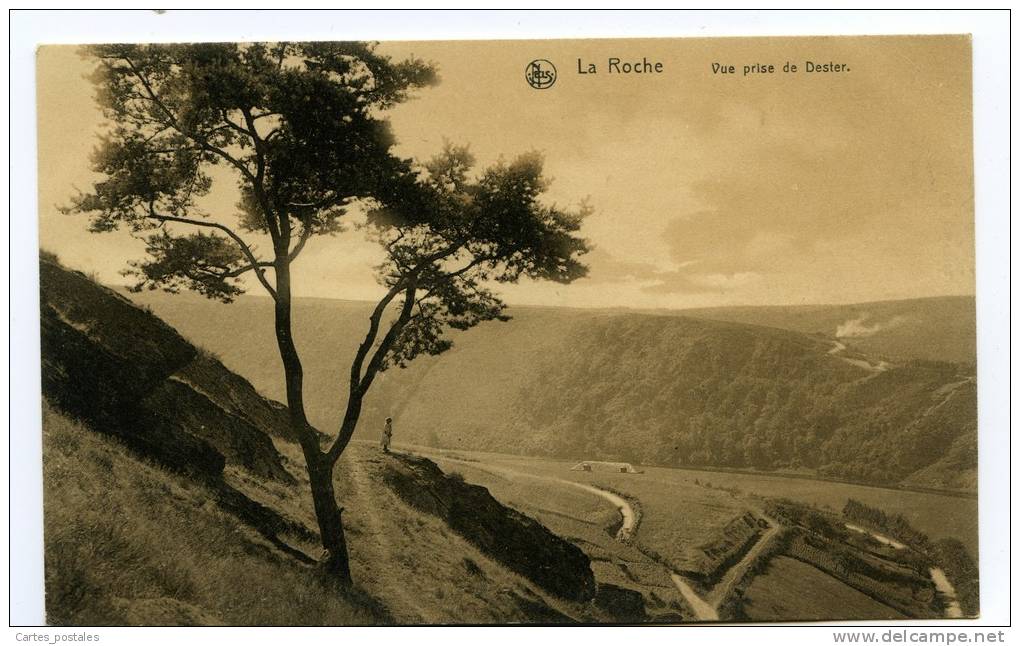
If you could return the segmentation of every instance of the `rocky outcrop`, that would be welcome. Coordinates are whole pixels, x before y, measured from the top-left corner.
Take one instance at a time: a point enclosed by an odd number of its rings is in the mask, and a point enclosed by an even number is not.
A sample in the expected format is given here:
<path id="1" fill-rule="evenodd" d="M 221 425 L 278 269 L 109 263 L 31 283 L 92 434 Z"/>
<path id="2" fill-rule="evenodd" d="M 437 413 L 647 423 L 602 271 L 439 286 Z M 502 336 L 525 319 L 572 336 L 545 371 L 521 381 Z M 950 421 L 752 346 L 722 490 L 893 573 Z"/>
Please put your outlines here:
<path id="1" fill-rule="evenodd" d="M 461 479 L 447 475 L 432 461 L 420 457 L 401 455 L 389 460 L 383 479 L 406 503 L 419 510 L 436 516 L 445 521 L 453 530 L 496 561 L 559 597 L 576 601 L 590 601 L 596 594 L 596 584 L 589 559 L 579 548 L 555 535 L 536 520 L 500 504 L 484 487 L 467 483 Z"/>
<path id="2" fill-rule="evenodd" d="M 607 613 L 617 621 L 624 622 L 643 622 L 648 620 L 643 594 L 635 590 L 607 583 L 599 583 L 598 591 L 594 601 L 595 606 Z"/>
<path id="3" fill-rule="evenodd" d="M 196 348 L 160 319 L 80 273 L 69 270 L 47 259 L 40 262 L 42 377 L 43 394 L 59 408 L 87 422 L 94 429 L 115 436 L 140 453 L 174 469 L 204 476 L 219 476 L 227 462 L 238 465 L 262 477 L 285 481 L 292 480 L 269 436 L 287 437 L 288 428 L 285 407 L 262 398 L 247 381 L 225 369 L 218 361 Z"/>
<path id="4" fill-rule="evenodd" d="M 269 437 L 241 416 L 226 412 L 215 400 L 176 376 L 171 376 L 150 393 L 141 403 L 140 407 L 146 412 L 145 425 L 150 432 L 173 435 L 189 434 L 207 442 L 223 454 L 227 462 L 241 465 L 253 473 L 266 478 L 289 481 L 291 477 L 282 466 L 280 457 Z"/>

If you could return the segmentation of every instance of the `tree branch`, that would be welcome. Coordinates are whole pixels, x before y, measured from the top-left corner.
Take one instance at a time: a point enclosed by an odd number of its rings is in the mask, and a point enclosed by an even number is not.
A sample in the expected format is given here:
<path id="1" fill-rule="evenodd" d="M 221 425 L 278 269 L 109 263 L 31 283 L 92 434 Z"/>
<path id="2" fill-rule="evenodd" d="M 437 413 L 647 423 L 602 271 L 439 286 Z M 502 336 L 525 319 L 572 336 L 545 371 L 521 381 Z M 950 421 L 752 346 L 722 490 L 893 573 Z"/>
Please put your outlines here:
<path id="1" fill-rule="evenodd" d="M 225 126 L 251 138 L 254 139 L 253 133 L 230 120 L 225 109 L 220 109 L 221 117 L 225 124 Z"/>
<path id="2" fill-rule="evenodd" d="M 275 243 L 285 244 L 289 245 L 289 236 L 285 236 L 285 229 L 289 230 L 286 213 L 277 213 L 277 222 L 274 228 L 271 216 L 273 213 L 264 189 L 264 181 L 266 165 L 263 147 L 264 142 L 259 138 L 252 114 L 249 108 L 243 107 L 241 111 L 248 129 L 247 131 L 252 140 L 256 158 L 256 172 L 252 180 L 254 190 L 267 222 L 267 226 Z"/>
<path id="3" fill-rule="evenodd" d="M 181 126 L 173 113 L 157 95 L 146 77 L 139 71 L 130 58 L 125 56 L 120 59 L 126 62 L 132 73 L 142 85 L 146 92 L 148 100 L 155 104 L 165 115 L 171 127 L 184 136 L 193 141 L 206 150 L 218 155 L 236 168 L 247 178 L 254 183 L 255 178 L 247 167 L 240 161 L 222 149 L 209 143 L 203 138 L 185 131 Z"/>
<path id="4" fill-rule="evenodd" d="M 404 289 L 390 289 L 393 296 L 387 295 L 388 299 L 384 298 L 373 313 L 374 329 L 378 331 L 378 320 L 385 309 L 384 300 L 387 305 L 398 292 L 404 291 L 404 302 L 398 319 L 392 324 L 370 360 L 364 376 L 359 382 L 352 382 L 351 390 L 352 398 L 348 404 L 348 408 L 353 404 L 360 407 L 360 399 L 368 389 L 379 370 L 386 355 L 410 318 L 411 311 L 415 303 L 416 278 L 412 278 Z M 327 453 L 330 463 L 335 463 L 343 452 L 353 435 L 356 425 L 347 423 L 346 417 L 339 434 Z M 359 350 L 360 360 L 362 361 L 370 346 L 363 343 Z M 370 332 L 374 341 L 375 332 Z M 352 365 L 352 378 L 354 375 L 354 369 Z"/>
<path id="5" fill-rule="evenodd" d="M 215 275 L 220 278 L 236 278 L 250 271 L 265 267 L 266 268 L 270 268 L 275 266 L 274 263 L 267 261 L 261 261 L 255 265 L 248 265 L 232 270 L 219 273 Z"/>
<path id="6" fill-rule="evenodd" d="M 362 378 L 362 368 L 369 352 L 375 343 L 383 314 L 388 306 L 397 295 L 404 289 L 403 282 L 398 282 L 388 292 L 375 307 L 370 317 L 370 326 L 365 338 L 359 346 L 356 356 L 352 363 L 350 374 L 350 391 L 352 397 L 358 395 Z"/>
<path id="7" fill-rule="evenodd" d="M 399 317 L 390 328 L 376 349 L 366 369 L 359 388 L 362 393 L 366 392 L 384 360 L 387 353 L 409 319 L 415 302 L 415 294 L 417 286 L 416 280 L 412 279 L 404 290 L 404 302 Z"/>
<path id="8" fill-rule="evenodd" d="M 213 228 L 220 230 L 227 234 L 239 247 L 248 260 L 250 265 L 245 271 L 253 269 L 261 284 L 275 300 L 278 294 L 266 277 L 261 267 L 272 265 L 257 259 L 251 249 L 238 234 L 228 227 L 219 223 L 159 214 L 154 210 L 154 206 L 150 201 L 148 218 L 161 222 L 172 222 L 202 227 Z"/>
<path id="9" fill-rule="evenodd" d="M 289 202 L 285 205 L 289 206 L 287 207 L 320 209 L 330 205 L 331 203 L 335 201 L 337 197 L 335 193 L 331 193 L 329 196 L 316 202 Z"/>
<path id="10" fill-rule="evenodd" d="M 309 223 L 306 219 L 302 219 L 302 229 L 298 241 L 288 255 L 288 260 L 292 262 L 295 260 L 304 248 L 312 233 L 312 229 Z"/>

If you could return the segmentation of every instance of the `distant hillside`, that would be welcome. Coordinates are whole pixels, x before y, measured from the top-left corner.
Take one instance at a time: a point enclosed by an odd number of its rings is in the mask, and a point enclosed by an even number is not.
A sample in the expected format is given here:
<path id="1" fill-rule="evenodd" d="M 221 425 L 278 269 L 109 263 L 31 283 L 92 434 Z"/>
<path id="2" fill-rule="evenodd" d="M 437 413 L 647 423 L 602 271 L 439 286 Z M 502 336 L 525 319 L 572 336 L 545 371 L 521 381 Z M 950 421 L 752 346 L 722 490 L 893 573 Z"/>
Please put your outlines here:
<path id="1" fill-rule="evenodd" d="M 889 368 L 865 351 L 858 338 L 842 337 L 847 349 L 840 352 L 833 338 L 775 328 L 686 317 L 545 308 L 515 308 L 510 323 L 490 323 L 453 335 L 454 349 L 439 357 L 423 357 L 404 370 L 391 370 L 379 378 L 367 402 L 358 435 L 374 439 L 386 415 L 395 417 L 398 440 L 442 446 L 566 457 L 615 459 L 654 464 L 791 470 L 868 482 L 969 490 L 976 488 L 976 390 L 972 367 L 945 362 L 902 360 L 903 353 L 882 353 L 881 358 L 895 361 Z M 282 373 L 274 345 L 270 301 L 251 297 L 227 306 L 194 297 L 148 293 L 135 295 L 190 338 L 219 355 L 227 366 L 247 376 L 267 396 L 283 399 Z M 369 304 L 326 300 L 299 300 L 295 308 L 296 336 L 305 361 L 308 409 L 313 423 L 332 434 L 339 420 L 348 364 L 366 326 Z"/>
<path id="2" fill-rule="evenodd" d="M 976 485 L 976 386 L 971 375 L 954 364 L 916 361 L 883 371 L 866 369 L 829 353 L 831 343 L 789 331 L 683 318 L 630 315 L 593 315 L 576 319 L 572 327 L 532 352 L 521 352 L 541 326 L 529 319 L 530 332 L 511 332 L 512 322 L 500 337 L 500 347 L 511 349 L 494 357 L 492 347 L 483 353 L 475 339 L 465 339 L 458 354 L 424 361 L 381 386 L 377 401 L 397 402 L 398 423 L 422 441 L 456 447 L 568 457 L 620 460 L 652 464 L 795 470 L 873 483 L 898 483 L 910 478 L 913 485 L 970 490 Z"/>
<path id="3" fill-rule="evenodd" d="M 679 312 L 686 316 L 767 326 L 838 338 L 866 352 L 894 360 L 920 359 L 973 364 L 976 360 L 976 321 L 975 300 L 973 296 L 948 296 L 941 297 L 841 305 L 820 305 L 757 307 L 725 307 L 684 310 Z"/>

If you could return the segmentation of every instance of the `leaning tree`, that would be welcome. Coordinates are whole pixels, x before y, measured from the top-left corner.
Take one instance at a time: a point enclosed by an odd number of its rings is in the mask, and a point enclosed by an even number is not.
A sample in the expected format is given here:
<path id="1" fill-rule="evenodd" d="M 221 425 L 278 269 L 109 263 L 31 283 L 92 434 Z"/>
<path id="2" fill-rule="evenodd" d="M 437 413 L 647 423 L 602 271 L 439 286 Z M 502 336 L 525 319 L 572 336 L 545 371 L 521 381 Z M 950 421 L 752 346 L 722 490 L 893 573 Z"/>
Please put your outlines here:
<path id="1" fill-rule="evenodd" d="M 91 215 L 90 228 L 97 233 L 125 226 L 146 241 L 147 258 L 130 264 L 137 288 L 188 289 L 228 303 L 244 291 L 246 276 L 253 276 L 274 302 L 276 339 L 284 369 L 291 433 L 303 450 L 323 550 L 322 572 L 343 584 L 351 581 L 344 529 L 333 486 L 334 468 L 354 433 L 366 393 L 379 372 L 424 353 L 437 354 L 451 345 L 444 335 L 449 328 L 466 329 L 484 320 L 505 319 L 503 302 L 486 285 L 528 277 L 568 282 L 586 272 L 578 257 L 588 249 L 575 234 L 587 209 L 570 212 L 540 203 L 546 185 L 539 156 L 531 154 L 471 175 L 472 160 L 466 149 L 449 146 L 431 162 L 419 167 L 392 154 L 393 139 L 383 112 L 436 80 L 434 67 L 419 60 L 393 61 L 365 43 L 281 43 L 277 44 L 105 45 L 85 49 L 100 62 L 95 77 L 100 103 L 111 126 L 94 154 L 93 169 L 104 176 L 66 210 Z M 353 209 L 366 214 L 362 223 L 383 248 L 385 260 L 376 270 L 385 293 L 372 312 L 366 334 L 351 365 L 346 411 L 337 433 L 324 444 L 307 420 L 303 399 L 303 368 L 292 334 L 292 266 L 313 237 L 335 234 Z M 199 207 L 215 185 L 238 195 L 236 214 L 210 213 Z M 255 242 L 268 239 L 272 251 L 263 257 Z"/>

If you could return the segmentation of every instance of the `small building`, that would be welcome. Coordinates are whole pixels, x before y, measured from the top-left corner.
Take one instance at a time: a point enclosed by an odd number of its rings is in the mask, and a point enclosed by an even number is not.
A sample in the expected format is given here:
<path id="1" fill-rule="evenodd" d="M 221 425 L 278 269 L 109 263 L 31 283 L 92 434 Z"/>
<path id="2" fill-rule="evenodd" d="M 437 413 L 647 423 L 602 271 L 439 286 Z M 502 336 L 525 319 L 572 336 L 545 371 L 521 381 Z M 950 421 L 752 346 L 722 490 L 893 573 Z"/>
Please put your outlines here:
<path id="1" fill-rule="evenodd" d="M 607 472 L 630 473 L 639 473 L 630 463 L 620 462 L 594 461 L 583 461 L 572 467 L 571 470 L 576 471 L 586 471 L 590 472 L 594 471 Z"/>

